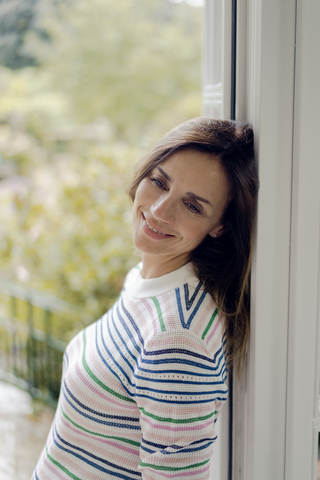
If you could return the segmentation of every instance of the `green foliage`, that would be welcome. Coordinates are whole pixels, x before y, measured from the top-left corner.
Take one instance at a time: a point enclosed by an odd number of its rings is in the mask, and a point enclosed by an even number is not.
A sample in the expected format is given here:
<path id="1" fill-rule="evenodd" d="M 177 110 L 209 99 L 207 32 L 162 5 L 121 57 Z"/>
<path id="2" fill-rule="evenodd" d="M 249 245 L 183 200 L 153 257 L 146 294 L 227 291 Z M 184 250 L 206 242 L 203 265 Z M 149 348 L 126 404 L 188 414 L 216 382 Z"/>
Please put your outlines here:
<path id="1" fill-rule="evenodd" d="M 139 260 L 134 258 L 130 229 L 130 202 L 124 193 L 128 165 L 134 152 L 123 146 L 112 146 L 103 151 L 93 148 L 84 158 L 73 158 L 67 155 L 56 157 L 55 164 L 38 170 L 17 194 L 11 189 L 2 195 L 2 233 L 1 237 L 2 273 L 9 277 L 16 273 L 27 281 L 32 274 L 32 284 L 78 306 L 82 313 L 82 320 L 86 322 L 101 314 L 112 305 L 122 285 L 125 273 Z"/>
<path id="2" fill-rule="evenodd" d="M 34 31 L 41 39 L 48 39 L 46 32 L 37 26 L 38 8 L 38 0 L 0 0 L 0 65 L 13 69 L 23 68 L 27 66 L 32 66 L 37 64 L 37 58 L 24 50 L 24 43 L 26 35 L 29 31 Z"/>
<path id="3" fill-rule="evenodd" d="M 201 30 L 200 26 L 201 14 L 200 10 L 184 5 L 177 5 L 164 0 L 124 0 L 120 2 L 116 0 L 78 0 L 61 8 L 59 22 L 52 16 L 47 18 L 44 24 L 52 39 L 54 45 L 34 43 L 43 64 L 50 75 L 54 89 L 64 94 L 69 98 L 74 119 L 81 122 L 91 122 L 100 116 L 108 118 L 114 126 L 116 135 L 133 143 L 151 135 L 153 139 L 159 135 L 159 118 L 163 120 L 165 131 L 186 118 L 198 114 L 200 107 L 200 56 Z"/>
<path id="4" fill-rule="evenodd" d="M 41 28 L 50 34 L 51 42 L 39 42 L 39 37 L 28 34 L 28 50 L 37 57 L 39 67 L 17 70 L 1 69 L 0 102 L 0 276 L 21 282 L 52 294 L 78 306 L 79 314 L 74 318 L 58 320 L 59 326 L 55 325 L 55 334 L 61 338 L 70 337 L 72 332 L 103 314 L 113 303 L 121 289 L 124 277 L 129 268 L 140 260 L 134 254 L 131 237 L 130 216 L 131 204 L 124 191 L 133 164 L 155 140 L 177 124 L 200 113 L 200 11 L 185 4 L 174 4 L 164 0 L 89 0 L 76 0 L 59 4 L 59 8 L 44 19 Z"/>

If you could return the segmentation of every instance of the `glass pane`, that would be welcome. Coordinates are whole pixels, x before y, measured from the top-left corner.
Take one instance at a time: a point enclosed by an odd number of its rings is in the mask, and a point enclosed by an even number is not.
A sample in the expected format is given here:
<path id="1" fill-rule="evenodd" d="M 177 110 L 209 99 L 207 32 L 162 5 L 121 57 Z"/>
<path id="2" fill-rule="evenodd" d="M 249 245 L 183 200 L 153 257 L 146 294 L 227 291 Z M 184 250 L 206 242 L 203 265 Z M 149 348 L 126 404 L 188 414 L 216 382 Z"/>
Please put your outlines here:
<path id="1" fill-rule="evenodd" d="M 224 67 L 223 62 L 224 35 L 223 26 L 224 16 L 223 0 L 207 0 L 205 6 L 205 36 L 204 59 L 203 92 L 203 102 L 204 114 L 218 118 L 223 118 L 223 71 Z"/>

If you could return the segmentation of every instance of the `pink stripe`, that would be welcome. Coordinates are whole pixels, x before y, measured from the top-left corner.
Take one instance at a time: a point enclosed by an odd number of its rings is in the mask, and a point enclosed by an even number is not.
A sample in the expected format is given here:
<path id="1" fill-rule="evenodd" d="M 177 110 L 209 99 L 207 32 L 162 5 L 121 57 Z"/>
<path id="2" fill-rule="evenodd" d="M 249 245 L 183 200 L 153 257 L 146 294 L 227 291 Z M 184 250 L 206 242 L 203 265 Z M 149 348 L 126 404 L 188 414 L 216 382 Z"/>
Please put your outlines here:
<path id="1" fill-rule="evenodd" d="M 145 326 L 148 330 L 146 332 L 147 334 L 151 326 L 150 321 L 150 317 L 149 317 L 141 306 L 140 301 L 137 305 L 136 301 L 134 304 L 130 305 L 131 310 L 131 314 L 133 318 L 139 321 L 140 327 L 144 330 Z"/>
<path id="2" fill-rule="evenodd" d="M 210 464 L 205 467 L 201 469 L 197 470 L 193 470 L 187 473 L 185 472 L 174 474 L 163 473 L 159 471 L 157 471 L 157 475 L 162 476 L 166 478 L 189 477 L 188 476 L 201 474 L 206 472 L 209 470 L 210 466 Z M 148 467 L 142 467 L 146 469 L 146 470 L 150 470 L 153 474 L 155 471 L 156 470 L 153 470 Z"/>
<path id="3" fill-rule="evenodd" d="M 54 460 L 67 469 L 74 475 L 84 479 L 97 480 L 104 480 L 105 478 L 104 474 L 101 472 L 92 471 L 92 467 L 91 467 L 84 462 L 77 459 L 73 462 L 73 456 L 62 451 L 58 448 L 55 453 L 55 457 Z M 52 464 L 52 468 L 56 468 L 59 473 L 61 471 L 59 467 Z M 65 480 L 71 478 L 63 475 L 62 480 Z M 50 480 L 53 478 L 50 475 Z M 39 480 L 42 480 L 41 476 Z M 53 471 L 56 473 L 56 470 Z"/>
<path id="4" fill-rule="evenodd" d="M 152 309 L 148 301 L 144 299 L 141 299 L 141 301 L 148 311 L 149 314 L 152 319 L 153 328 L 154 332 L 154 335 L 158 334 L 157 333 L 157 325 L 154 314 L 153 313 Z M 157 316 L 158 318 L 158 313 Z"/>
<path id="5" fill-rule="evenodd" d="M 79 434 L 91 440 L 93 439 L 98 441 L 115 447 L 121 450 L 131 454 L 137 456 L 138 452 L 138 451 L 118 444 L 118 443 L 105 439 L 97 437 L 96 436 L 87 434 L 82 431 L 75 428 L 69 424 L 68 423 L 62 416 L 61 418 L 62 422 L 71 430 L 78 435 Z M 89 445 L 91 444 L 86 444 Z"/>
<path id="6" fill-rule="evenodd" d="M 45 460 L 45 464 L 49 470 L 53 473 L 59 478 L 62 480 L 66 479 L 65 478 L 62 474 L 60 468 L 52 463 L 50 459 L 46 458 Z"/>
<path id="7" fill-rule="evenodd" d="M 118 402 L 111 398 L 105 395 L 91 383 L 90 384 L 90 379 L 86 379 L 86 378 L 82 373 L 80 369 L 78 363 L 74 366 L 76 367 L 76 371 L 79 377 L 86 386 L 92 391 L 105 400 L 116 405 L 122 407 L 120 408 L 125 408 L 131 410 L 137 410 L 136 406 L 127 405 L 123 403 Z"/>
<path id="8" fill-rule="evenodd" d="M 164 430 L 173 431 L 191 431 L 200 430 L 204 428 L 205 428 L 213 423 L 213 420 L 211 420 L 205 424 L 200 425 L 196 426 L 184 427 L 176 427 L 178 426 L 171 427 L 164 425 L 159 425 L 151 421 L 143 416 L 141 416 L 141 420 L 145 421 L 150 427 Z"/>
<path id="9" fill-rule="evenodd" d="M 217 321 L 215 326 L 214 328 L 208 337 L 206 341 L 207 345 L 209 341 L 214 334 L 218 326 L 219 326 L 221 322 L 221 318 L 219 315 L 218 321 Z"/>
<path id="10" fill-rule="evenodd" d="M 67 464 L 63 466 L 68 469 L 72 473 L 77 476 L 78 475 L 84 475 L 83 479 L 84 478 L 89 478 L 87 475 L 91 475 L 90 476 L 90 480 L 102 480 L 102 477 L 94 472 L 90 471 L 86 468 L 87 472 L 86 470 L 81 468 L 79 472 L 79 465 L 74 463 L 73 461 L 68 459 L 68 462 L 66 462 L 66 459 L 63 455 L 60 460 L 59 455 L 57 460 L 57 457 L 55 460 L 59 462 L 57 463 L 63 464 L 65 461 Z M 61 480 L 65 480 L 67 478 L 71 478 L 68 476 L 69 477 L 62 476 L 62 477 L 59 475 L 61 471 L 59 467 L 51 463 L 51 467 L 50 469 L 57 477 L 58 475 Z M 48 480 L 52 480 L 52 478 L 50 475 L 50 479 L 48 476 Z M 72 472 L 77 472 L 75 473 Z"/>

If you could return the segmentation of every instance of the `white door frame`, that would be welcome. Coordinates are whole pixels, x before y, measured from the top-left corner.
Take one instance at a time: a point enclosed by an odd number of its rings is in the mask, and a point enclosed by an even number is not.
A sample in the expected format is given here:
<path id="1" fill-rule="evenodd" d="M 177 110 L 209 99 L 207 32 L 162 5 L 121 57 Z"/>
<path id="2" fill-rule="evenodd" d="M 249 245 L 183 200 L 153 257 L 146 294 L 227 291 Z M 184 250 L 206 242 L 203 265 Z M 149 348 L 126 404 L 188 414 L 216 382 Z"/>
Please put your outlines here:
<path id="1" fill-rule="evenodd" d="M 236 118 L 251 121 L 255 132 L 256 152 L 261 183 L 257 213 L 256 239 L 251 281 L 251 335 L 248 356 L 247 376 L 241 383 L 234 377 L 233 422 L 233 480 L 316 480 L 317 445 L 320 428 L 319 386 L 320 380 L 320 327 L 319 308 L 320 286 L 319 282 L 320 262 L 320 59 L 320 0 L 237 0 L 237 37 Z M 220 47 L 224 52 L 221 73 L 221 89 L 212 87 L 218 83 L 215 78 L 213 53 L 214 13 L 213 7 L 215 0 L 208 0 L 206 22 L 211 34 L 206 40 L 204 80 L 204 114 L 227 118 L 230 110 L 230 80 L 228 66 L 230 51 L 229 38 L 226 34 Z M 217 0 L 229 14 L 231 0 Z M 216 90 L 220 92 L 223 105 L 214 103 Z M 231 26 L 225 14 L 223 26 L 225 34 Z M 227 420 L 225 416 L 220 428 L 227 429 Z"/>
<path id="2" fill-rule="evenodd" d="M 319 303 L 320 173 L 320 157 L 318 144 L 320 120 L 320 28 L 320 2 L 316 0 L 248 0 L 246 15 L 247 45 L 241 50 L 242 57 L 246 55 L 246 74 L 237 86 L 238 92 L 243 92 L 245 99 L 237 110 L 238 117 L 250 119 L 254 127 L 261 185 L 258 205 L 256 243 L 252 275 L 252 293 L 251 336 L 248 368 L 247 385 L 235 389 L 234 410 L 234 479 L 251 480 L 316 480 L 316 467 L 318 435 L 320 427 L 319 390 Z M 238 7 L 244 4 L 239 0 Z"/>

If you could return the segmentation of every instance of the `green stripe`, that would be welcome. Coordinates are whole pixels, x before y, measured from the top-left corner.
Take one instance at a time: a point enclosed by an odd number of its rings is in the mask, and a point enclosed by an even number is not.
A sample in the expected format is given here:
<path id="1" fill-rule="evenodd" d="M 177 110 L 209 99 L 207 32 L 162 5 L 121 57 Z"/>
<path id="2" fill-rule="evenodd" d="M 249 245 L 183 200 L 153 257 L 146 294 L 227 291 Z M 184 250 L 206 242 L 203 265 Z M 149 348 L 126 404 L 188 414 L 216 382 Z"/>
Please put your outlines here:
<path id="1" fill-rule="evenodd" d="M 216 308 L 205 330 L 202 336 L 202 339 L 204 339 L 210 328 L 218 312 L 218 311 Z"/>
<path id="2" fill-rule="evenodd" d="M 116 392 L 108 387 L 99 380 L 93 373 L 88 366 L 86 362 L 85 355 L 86 342 L 85 331 L 84 329 L 83 334 L 83 339 L 84 343 L 83 356 L 82 358 L 84 367 L 86 370 L 89 376 L 99 385 L 105 390 L 117 397 L 128 402 L 135 403 L 133 399 L 124 396 Z"/>
<path id="3" fill-rule="evenodd" d="M 111 439 L 113 439 L 136 446 L 140 447 L 140 442 L 135 442 L 135 441 L 120 437 L 112 436 L 105 435 L 94 432 L 86 429 L 82 427 L 70 419 L 63 410 L 61 406 L 62 415 L 63 413 L 64 417 L 76 427 L 90 434 L 101 437 Z"/>
<path id="4" fill-rule="evenodd" d="M 75 480 L 81 480 L 81 479 L 73 474 L 50 456 L 46 447 L 46 452 L 47 456 L 51 462 L 55 464 L 57 466 L 63 471 L 71 478 Z"/>
<path id="5" fill-rule="evenodd" d="M 173 467 L 159 466 L 152 464 L 148 464 L 140 461 L 139 464 L 139 466 L 145 467 L 149 467 L 155 470 L 170 471 L 178 471 L 185 470 L 198 467 L 203 465 L 209 462 L 210 459 L 200 463 L 191 465 L 184 467 Z"/>
<path id="6" fill-rule="evenodd" d="M 163 320 L 162 314 L 159 302 L 158 302 L 157 298 L 153 297 L 151 297 L 156 307 L 159 319 L 159 321 L 161 326 L 161 330 L 164 331 L 166 330 Z"/>
<path id="7" fill-rule="evenodd" d="M 214 412 L 202 417 L 196 417 L 188 419 L 176 419 L 161 417 L 154 415 L 150 413 L 147 413 L 143 407 L 142 407 L 138 409 L 141 411 L 147 416 L 159 421 L 180 424 L 192 423 L 209 419 L 209 418 L 218 413 L 219 412 L 215 411 Z"/>

